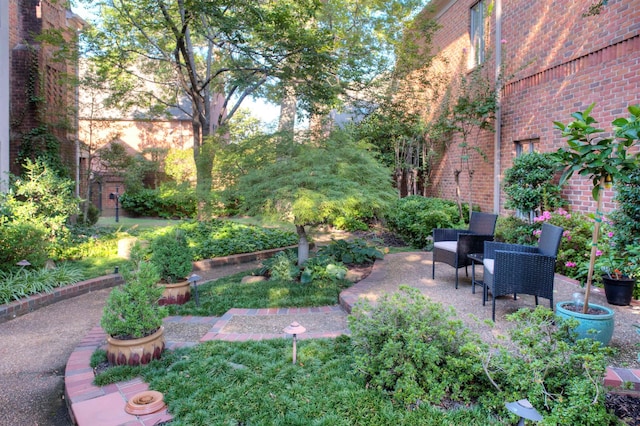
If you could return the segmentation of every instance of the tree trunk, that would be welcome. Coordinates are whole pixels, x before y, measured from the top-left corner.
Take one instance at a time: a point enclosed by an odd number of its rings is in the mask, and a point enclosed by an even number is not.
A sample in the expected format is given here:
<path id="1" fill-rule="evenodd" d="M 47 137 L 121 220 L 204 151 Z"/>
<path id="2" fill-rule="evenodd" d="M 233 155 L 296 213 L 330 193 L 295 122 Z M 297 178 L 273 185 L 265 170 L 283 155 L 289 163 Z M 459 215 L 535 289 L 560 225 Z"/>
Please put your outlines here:
<path id="1" fill-rule="evenodd" d="M 583 313 L 587 314 L 594 270 L 597 248 L 597 244 L 599 237 L 600 227 L 602 220 L 602 196 L 603 198 L 602 189 L 605 183 L 604 178 L 600 178 L 600 189 L 598 193 L 598 197 L 597 204 L 595 222 L 592 237 L 592 241 L 588 274 L 585 290 L 585 297 L 583 309 Z"/>
<path id="2" fill-rule="evenodd" d="M 287 133 L 293 139 L 295 121 L 296 119 L 297 99 L 292 89 L 287 88 L 285 91 L 285 95 L 281 103 L 281 109 L 278 126 L 278 131 L 282 133 Z"/>
<path id="3" fill-rule="evenodd" d="M 309 257 L 309 244 L 304 226 L 305 225 L 296 225 L 296 230 L 299 238 L 298 251 L 298 266 L 302 266 L 302 265 Z"/>
<path id="4" fill-rule="evenodd" d="M 459 176 L 461 172 L 461 170 L 455 170 L 454 172 L 455 188 L 456 200 L 459 212 L 459 217 L 461 221 L 464 219 L 464 215 L 462 207 L 460 188 Z"/>

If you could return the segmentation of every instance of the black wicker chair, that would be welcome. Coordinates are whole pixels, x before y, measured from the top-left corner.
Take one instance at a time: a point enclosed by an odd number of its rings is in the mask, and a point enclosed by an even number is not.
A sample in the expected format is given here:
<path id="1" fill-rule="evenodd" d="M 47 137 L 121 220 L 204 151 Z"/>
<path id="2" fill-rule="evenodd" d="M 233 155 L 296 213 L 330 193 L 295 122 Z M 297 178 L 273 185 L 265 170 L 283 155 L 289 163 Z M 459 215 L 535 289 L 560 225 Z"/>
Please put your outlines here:
<path id="1" fill-rule="evenodd" d="M 488 290 L 492 295 L 493 302 L 492 311 L 492 318 L 495 322 L 495 303 L 496 297 L 513 294 L 515 299 L 517 294 L 526 294 L 535 296 L 535 302 L 538 306 L 538 297 L 548 298 L 553 309 L 553 292 L 556 258 L 563 232 L 563 228 L 545 223 L 542 227 L 542 232 L 537 246 L 530 246 L 495 242 L 489 241 L 485 243 L 483 266 L 483 280 L 484 284 L 483 301 L 483 306 L 488 298 Z"/>
<path id="2" fill-rule="evenodd" d="M 455 281 L 455 288 L 458 289 L 458 269 L 462 267 L 466 267 L 472 263 L 466 255 L 474 253 L 482 253 L 484 249 L 484 242 L 493 240 L 494 233 L 497 219 L 497 215 L 488 213 L 472 212 L 468 230 L 447 228 L 439 229 L 433 229 L 433 239 L 434 243 L 432 269 L 432 278 L 435 278 L 435 262 L 442 262 L 454 267 L 456 276 Z"/>

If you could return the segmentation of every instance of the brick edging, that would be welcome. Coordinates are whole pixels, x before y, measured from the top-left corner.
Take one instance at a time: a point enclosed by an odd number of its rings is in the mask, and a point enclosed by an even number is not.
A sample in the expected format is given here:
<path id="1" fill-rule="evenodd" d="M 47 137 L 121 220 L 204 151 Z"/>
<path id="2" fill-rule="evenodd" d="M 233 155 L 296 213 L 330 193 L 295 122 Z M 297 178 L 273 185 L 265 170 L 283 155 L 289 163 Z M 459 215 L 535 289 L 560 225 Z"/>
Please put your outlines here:
<path id="1" fill-rule="evenodd" d="M 29 296 L 29 297 L 0 306 L 0 323 L 5 322 L 51 304 L 90 292 L 112 287 L 122 284 L 124 282 L 122 278 L 118 273 L 108 275 L 78 282 L 74 284 L 56 288 L 48 293 L 41 293 Z"/>
<path id="2" fill-rule="evenodd" d="M 43 293 L 32 295 L 26 298 L 3 305 L 0 305 L 0 324 L 10 320 L 51 304 L 77 296 L 106 288 L 114 287 L 124 283 L 120 274 L 111 274 L 83 281 L 70 285 L 53 289 L 50 293 Z M 297 246 L 286 247 L 228 256 L 198 261 L 193 263 L 193 271 L 199 271 L 208 270 L 220 266 L 245 263 L 250 261 L 266 259 L 283 250 L 297 248 Z"/>

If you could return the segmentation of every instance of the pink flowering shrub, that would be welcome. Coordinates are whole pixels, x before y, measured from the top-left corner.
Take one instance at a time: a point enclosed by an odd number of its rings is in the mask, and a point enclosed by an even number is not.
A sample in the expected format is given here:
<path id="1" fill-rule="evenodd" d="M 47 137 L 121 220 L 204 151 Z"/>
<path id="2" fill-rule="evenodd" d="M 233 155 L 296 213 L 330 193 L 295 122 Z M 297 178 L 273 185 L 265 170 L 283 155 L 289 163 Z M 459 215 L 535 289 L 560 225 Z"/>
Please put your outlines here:
<path id="1" fill-rule="evenodd" d="M 588 263 L 590 254 L 593 220 L 585 215 L 578 213 L 571 213 L 561 207 L 553 212 L 547 211 L 534 219 L 534 227 L 533 234 L 539 236 L 542 223 L 548 223 L 559 226 L 564 228 L 563 236 L 557 257 L 556 268 L 556 272 L 571 278 L 585 281 L 588 269 Z"/>

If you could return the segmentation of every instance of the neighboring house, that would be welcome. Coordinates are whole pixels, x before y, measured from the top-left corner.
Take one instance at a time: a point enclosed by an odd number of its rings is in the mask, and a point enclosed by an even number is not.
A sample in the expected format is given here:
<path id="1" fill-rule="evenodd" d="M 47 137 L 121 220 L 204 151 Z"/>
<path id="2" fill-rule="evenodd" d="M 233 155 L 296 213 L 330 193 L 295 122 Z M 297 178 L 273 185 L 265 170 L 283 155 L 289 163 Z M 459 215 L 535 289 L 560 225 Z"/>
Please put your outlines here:
<path id="1" fill-rule="evenodd" d="M 489 160 L 484 161 L 474 153 L 473 201 L 485 211 L 505 212 L 504 205 L 505 197 L 500 188 L 501 176 L 519 154 L 526 151 L 551 152 L 566 144 L 559 131 L 554 129 L 553 121 L 569 122 L 573 112 L 585 110 L 593 101 L 597 104 L 592 114 L 602 128 L 610 129 L 613 118 L 627 115 L 626 106 L 640 103 L 640 0 L 609 0 L 597 14 L 585 15 L 596 1 L 550 0 L 433 0 L 417 19 L 433 16 L 441 26 L 432 39 L 433 51 L 438 57 L 433 66 L 433 71 L 451 77 L 452 81 L 459 75 L 466 75 L 480 63 L 484 63 L 494 82 L 501 69 L 496 63 L 502 64 L 507 79 L 500 92 L 501 107 L 495 122 L 497 131 L 480 133 L 479 145 Z M 452 143 L 434 168 L 430 195 L 453 199 L 455 195 L 453 170 L 461 158 L 457 139 Z M 594 211 L 595 204 L 591 197 L 591 182 L 576 175 L 565 188 L 563 194 L 576 211 Z M 605 211 L 612 209 L 611 190 L 605 197 Z M 461 188 L 467 188 L 466 176 L 461 173 Z"/>
<path id="2" fill-rule="evenodd" d="M 80 159 L 80 166 L 83 182 L 87 182 L 85 173 L 91 173 L 91 191 L 90 198 L 93 204 L 101 211 L 103 216 L 111 216 L 115 214 L 115 201 L 109 196 L 117 191 L 120 195 L 126 191 L 120 171 L 116 170 L 107 170 L 96 155 L 96 150 L 107 147 L 110 143 L 117 143 L 123 146 L 129 155 L 143 154 L 149 160 L 161 160 L 161 158 L 152 158 L 154 154 L 165 154 L 170 148 L 185 149 L 191 149 L 193 145 L 192 119 L 184 117 L 180 118 L 158 119 L 116 118 L 109 113 L 91 118 L 81 114 L 79 121 L 79 138 L 82 144 Z"/>
<path id="3" fill-rule="evenodd" d="M 8 31 L 8 39 L 4 38 L 5 31 L 1 33 L 0 43 L 9 43 L 0 50 L 0 62 L 8 66 L 9 90 L 0 94 L 0 115 L 9 103 L 9 145 L 0 135 L 0 172 L 7 172 L 2 169 L 8 165 L 10 173 L 20 173 L 20 155 L 28 157 L 47 150 L 58 150 L 63 164 L 77 180 L 77 166 L 78 148 L 77 133 L 76 92 L 68 77 L 76 75 L 77 63 L 74 59 L 62 58 L 59 54 L 61 48 L 38 41 L 38 36 L 51 31 L 61 36 L 60 42 L 67 51 L 73 51 L 77 32 L 84 24 L 81 18 L 71 12 L 67 1 L 27 0 L 7 0 L 2 2 L 0 13 L 2 17 L 1 30 Z M 0 118 L 0 131 L 4 135 L 6 130 Z M 2 25 L 8 16 L 8 26 Z"/>

